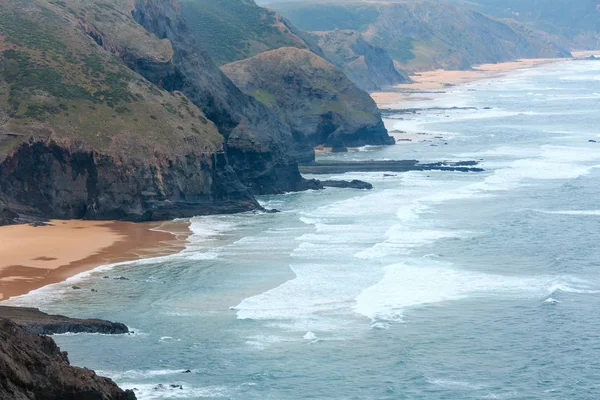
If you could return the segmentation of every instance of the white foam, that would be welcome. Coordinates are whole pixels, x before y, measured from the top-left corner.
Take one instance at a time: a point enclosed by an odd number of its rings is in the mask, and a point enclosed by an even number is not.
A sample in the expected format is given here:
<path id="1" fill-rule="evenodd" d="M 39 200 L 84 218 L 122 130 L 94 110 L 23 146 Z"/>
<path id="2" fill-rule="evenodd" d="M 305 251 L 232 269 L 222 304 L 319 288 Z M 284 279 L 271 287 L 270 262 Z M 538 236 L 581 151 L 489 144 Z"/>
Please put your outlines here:
<path id="1" fill-rule="evenodd" d="M 534 211 L 545 214 L 554 215 L 560 215 L 581 216 L 600 216 L 600 210 L 568 210 L 550 211 L 538 210 L 534 210 Z"/>
<path id="2" fill-rule="evenodd" d="M 315 335 L 312 331 L 308 331 L 303 337 L 303 339 L 308 340 L 313 340 L 317 339 L 316 333 Z"/>
<path id="3" fill-rule="evenodd" d="M 116 371 L 109 371 L 97 370 L 96 373 L 101 376 L 105 376 L 117 381 L 128 380 L 137 380 L 141 379 L 158 377 L 171 376 L 177 376 L 183 374 L 185 370 L 181 369 L 177 370 L 171 369 L 162 369 L 158 370 L 138 370 Z"/>
<path id="4" fill-rule="evenodd" d="M 386 266 L 384 278 L 376 284 L 362 291 L 356 299 L 355 311 L 375 321 L 402 321 L 404 310 L 425 305 L 476 297 L 515 298 L 543 298 L 558 291 L 574 293 L 596 293 L 595 288 L 591 288 L 589 283 L 567 277 L 551 277 L 505 276 L 457 269 L 450 264 L 424 259 Z"/>
<path id="5" fill-rule="evenodd" d="M 134 391 L 138 399 L 143 400 L 185 399 L 212 398 L 227 398 L 231 396 L 231 390 L 223 386 L 218 386 L 196 387 L 180 382 L 159 385 L 159 384 L 136 383 L 128 382 L 124 382 L 119 385 L 124 389 L 129 389 Z M 171 384 L 180 385 L 184 388 L 182 390 L 178 387 L 174 388 L 170 386 Z"/>

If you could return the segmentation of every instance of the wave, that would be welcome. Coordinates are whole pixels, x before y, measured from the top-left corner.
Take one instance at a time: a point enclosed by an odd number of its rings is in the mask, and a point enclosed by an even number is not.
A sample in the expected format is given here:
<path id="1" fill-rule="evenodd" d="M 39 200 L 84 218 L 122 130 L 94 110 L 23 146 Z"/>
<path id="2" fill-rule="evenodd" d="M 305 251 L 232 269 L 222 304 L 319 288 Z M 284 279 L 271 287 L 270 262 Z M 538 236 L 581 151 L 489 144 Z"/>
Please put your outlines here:
<path id="1" fill-rule="evenodd" d="M 124 389 L 128 389 L 133 390 L 137 397 L 144 400 L 186 399 L 213 398 L 229 398 L 232 394 L 232 390 L 224 386 L 215 386 L 199 387 L 191 386 L 186 383 L 180 382 L 160 384 L 136 383 L 132 382 L 124 382 L 119 385 Z"/>
<path id="2" fill-rule="evenodd" d="M 388 321 L 402 322 L 405 310 L 426 305 L 479 297 L 512 298 L 545 298 L 558 292 L 583 294 L 599 292 L 589 282 L 562 276 L 542 276 L 538 277 L 524 276 L 508 276 L 456 269 L 452 264 L 424 259 L 420 259 L 386 266 L 384 278 L 376 284 L 362 291 L 356 299 L 355 311 L 375 322 Z"/>
<path id="3" fill-rule="evenodd" d="M 600 216 L 600 210 L 560 210 L 556 211 L 536 210 L 531 210 L 540 213 L 552 215 L 559 215 L 580 216 Z"/>

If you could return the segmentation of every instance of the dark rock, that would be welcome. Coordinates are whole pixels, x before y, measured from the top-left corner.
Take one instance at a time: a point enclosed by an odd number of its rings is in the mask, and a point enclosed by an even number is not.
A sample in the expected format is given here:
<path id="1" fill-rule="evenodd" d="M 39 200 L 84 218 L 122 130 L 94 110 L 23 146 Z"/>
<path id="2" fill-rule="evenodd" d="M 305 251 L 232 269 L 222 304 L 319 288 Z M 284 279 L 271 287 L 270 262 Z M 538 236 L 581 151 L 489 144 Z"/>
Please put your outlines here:
<path id="1" fill-rule="evenodd" d="M 352 162 L 321 162 L 301 167 L 301 172 L 309 174 L 337 174 L 349 172 L 396 172 L 419 171 L 433 170 L 465 172 L 484 172 L 483 168 L 477 168 L 478 162 L 474 161 L 444 162 L 421 164 L 416 160 L 392 160 L 390 161 L 374 161 Z"/>
<path id="2" fill-rule="evenodd" d="M 49 315 L 35 308 L 16 307 L 0 306 L 0 318 L 10 320 L 20 326 L 28 332 L 47 335 L 69 333 L 91 333 L 114 334 L 124 334 L 129 332 L 128 328 L 123 324 L 97 319 L 82 319 L 70 318 L 60 315 Z"/>
<path id="3" fill-rule="evenodd" d="M 5 319 L 0 319 L 0 374 L 2 378 L 0 382 L 0 398 L 8 400 L 44 399 L 53 400 L 63 399 L 68 400 L 82 399 L 89 400 L 135 400 L 137 396 L 131 391 L 123 391 L 112 380 L 96 375 L 94 371 L 71 366 L 66 353 L 61 351 L 54 341 L 49 337 L 28 332 L 13 322 Z"/>
<path id="4" fill-rule="evenodd" d="M 370 190 L 374 188 L 370 183 L 358 180 L 346 181 L 328 180 L 321 182 L 324 187 L 341 188 L 348 188 L 366 190 Z"/>
<path id="5" fill-rule="evenodd" d="M 183 371 L 183 373 L 187 373 L 185 374 L 190 373 L 192 372 L 192 371 L 188 369 L 188 370 Z"/>

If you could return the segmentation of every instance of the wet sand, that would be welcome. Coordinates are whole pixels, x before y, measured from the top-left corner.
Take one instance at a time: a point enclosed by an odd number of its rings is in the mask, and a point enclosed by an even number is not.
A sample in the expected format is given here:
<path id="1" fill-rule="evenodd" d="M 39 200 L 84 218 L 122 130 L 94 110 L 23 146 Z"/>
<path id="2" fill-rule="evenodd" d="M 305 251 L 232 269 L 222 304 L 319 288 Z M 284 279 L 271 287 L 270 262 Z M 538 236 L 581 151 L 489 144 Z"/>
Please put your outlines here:
<path id="1" fill-rule="evenodd" d="M 563 61 L 572 60 L 571 58 L 552 58 L 550 59 L 523 59 L 511 62 L 507 62 L 494 64 L 486 64 L 480 65 L 469 71 L 454 71 L 440 70 L 421 72 L 411 77 L 412 83 L 397 85 L 390 89 L 380 92 L 375 92 L 371 94 L 377 105 L 381 108 L 386 108 L 395 105 L 407 102 L 425 100 L 429 99 L 427 92 L 438 93 L 451 87 L 465 84 L 483 79 L 502 77 L 514 71 L 531 68 L 541 65 Z M 591 55 L 600 54 L 600 51 L 582 51 L 580 52 L 573 52 L 574 58 L 585 58 Z"/>
<path id="2" fill-rule="evenodd" d="M 47 285 L 63 281 L 70 277 L 102 265 L 172 254 L 183 249 L 190 234 L 188 222 L 143 223 L 137 224 L 125 222 L 87 221 L 72 220 L 68 221 L 54 220 L 49 222 L 49 226 L 34 227 L 29 225 L 23 225 L 0 227 L 0 299 L 5 300 L 13 296 L 18 296 Z"/>

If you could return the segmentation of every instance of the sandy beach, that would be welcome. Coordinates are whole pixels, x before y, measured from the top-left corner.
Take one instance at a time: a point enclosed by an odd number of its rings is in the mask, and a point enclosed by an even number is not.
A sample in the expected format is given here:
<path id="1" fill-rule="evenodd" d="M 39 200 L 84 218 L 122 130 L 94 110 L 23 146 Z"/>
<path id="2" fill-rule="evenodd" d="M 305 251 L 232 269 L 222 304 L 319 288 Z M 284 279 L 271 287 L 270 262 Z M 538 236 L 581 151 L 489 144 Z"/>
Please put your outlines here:
<path id="1" fill-rule="evenodd" d="M 450 87 L 467 84 L 478 80 L 502 77 L 514 71 L 531 68 L 542 65 L 581 58 L 600 54 L 599 50 L 593 51 L 576 51 L 572 52 L 574 58 L 528 59 L 523 59 L 515 61 L 493 64 L 485 64 L 477 66 L 472 70 L 464 71 L 458 71 L 438 70 L 421 72 L 410 77 L 413 83 L 401 84 L 384 91 L 371 93 L 372 97 L 380 108 L 386 108 L 399 103 L 429 99 L 427 92 L 439 92 Z"/>
<path id="2" fill-rule="evenodd" d="M 184 248 L 189 234 L 189 222 L 144 223 L 138 224 L 125 222 L 87 221 L 74 220 L 70 221 L 52 220 L 45 226 L 20 225 L 0 227 L 0 300 L 24 294 L 41 287 L 58 282 L 101 265 L 177 253 Z"/>

